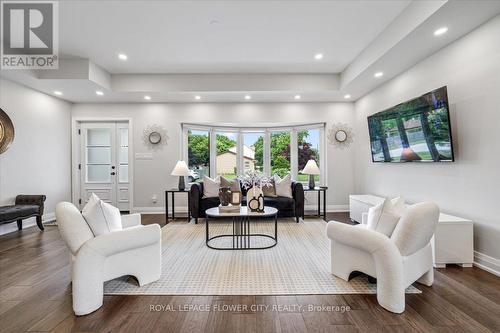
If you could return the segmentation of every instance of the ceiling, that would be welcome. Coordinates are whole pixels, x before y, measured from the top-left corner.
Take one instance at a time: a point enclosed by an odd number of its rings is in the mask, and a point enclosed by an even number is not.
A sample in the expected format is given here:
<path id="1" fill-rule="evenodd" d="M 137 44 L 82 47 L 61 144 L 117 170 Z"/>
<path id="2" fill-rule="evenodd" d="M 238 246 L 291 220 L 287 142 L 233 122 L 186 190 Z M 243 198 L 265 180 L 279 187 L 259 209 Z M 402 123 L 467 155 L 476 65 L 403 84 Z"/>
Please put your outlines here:
<path id="1" fill-rule="evenodd" d="M 406 7 L 411 1 L 391 1 L 123 1 L 119 2 L 113 1 L 63 1 L 60 6 L 60 51 L 63 56 L 90 58 L 111 73 L 332 73 L 341 72 Z M 125 63 L 117 61 L 118 52 L 126 53 L 129 60 Z M 320 52 L 325 55 L 322 61 L 313 61 L 314 54 Z"/>
<path id="2" fill-rule="evenodd" d="M 62 0 L 59 6 L 59 69 L 38 71 L 18 70 L 1 70 L 1 76 L 54 96 L 55 90 L 63 92 L 61 98 L 71 102 L 145 102 L 144 95 L 152 96 L 150 102 L 315 102 L 356 100 L 379 85 L 404 71 L 500 13 L 500 1 L 412 1 L 408 0 L 394 1 L 183 1 L 84 1 Z M 436 37 L 432 33 L 443 25 L 450 29 L 444 36 Z M 125 61 L 118 59 L 118 53 L 125 53 L 129 58 Z M 372 76 L 378 71 L 384 71 L 383 77 L 377 79 Z M 321 60 L 313 59 L 316 53 L 324 54 Z M 251 100 L 244 100 L 244 95 L 251 95 Z M 102 91 L 102 96 L 95 95 L 97 90 Z"/>

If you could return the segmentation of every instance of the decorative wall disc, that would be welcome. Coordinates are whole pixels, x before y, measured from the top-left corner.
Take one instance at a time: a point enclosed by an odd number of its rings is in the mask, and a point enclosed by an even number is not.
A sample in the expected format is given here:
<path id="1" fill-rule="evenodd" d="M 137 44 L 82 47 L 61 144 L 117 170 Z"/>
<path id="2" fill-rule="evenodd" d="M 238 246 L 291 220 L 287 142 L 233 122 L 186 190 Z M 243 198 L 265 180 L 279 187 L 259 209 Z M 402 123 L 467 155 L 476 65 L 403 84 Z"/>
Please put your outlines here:
<path id="1" fill-rule="evenodd" d="M 354 133 L 352 129 L 347 124 L 341 123 L 335 123 L 328 131 L 327 136 L 329 143 L 341 149 L 347 148 L 353 143 L 354 139 Z"/>
<path id="2" fill-rule="evenodd" d="M 151 149 L 156 150 L 161 149 L 163 146 L 168 144 L 169 136 L 168 138 L 167 132 L 162 126 L 154 124 L 155 125 L 149 125 L 143 132 L 143 141 L 146 146 Z"/>
<path id="3" fill-rule="evenodd" d="M 9 147 L 12 142 L 13 141 L 15 132 L 14 131 L 14 127 L 12 122 L 8 115 L 1 109 L 0 110 L 0 154 L 4 153 Z"/>

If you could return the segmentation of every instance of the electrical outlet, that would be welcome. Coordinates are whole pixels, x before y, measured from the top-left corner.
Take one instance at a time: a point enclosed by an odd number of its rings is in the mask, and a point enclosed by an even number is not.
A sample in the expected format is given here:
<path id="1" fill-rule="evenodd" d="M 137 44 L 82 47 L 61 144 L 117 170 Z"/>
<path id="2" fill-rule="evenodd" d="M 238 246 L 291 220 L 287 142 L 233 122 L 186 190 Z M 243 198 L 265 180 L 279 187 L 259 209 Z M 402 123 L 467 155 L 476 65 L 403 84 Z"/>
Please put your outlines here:
<path id="1" fill-rule="evenodd" d="M 152 197 L 152 202 L 156 204 L 157 202 L 157 197 L 155 193 Z"/>

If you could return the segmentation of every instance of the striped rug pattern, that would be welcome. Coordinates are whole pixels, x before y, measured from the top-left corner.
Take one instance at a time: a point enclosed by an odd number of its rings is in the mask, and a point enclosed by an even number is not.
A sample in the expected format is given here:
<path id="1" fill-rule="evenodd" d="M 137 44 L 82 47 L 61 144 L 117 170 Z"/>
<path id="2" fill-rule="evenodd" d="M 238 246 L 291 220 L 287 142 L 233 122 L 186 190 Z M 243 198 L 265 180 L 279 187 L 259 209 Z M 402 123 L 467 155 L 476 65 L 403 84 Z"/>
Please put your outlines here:
<path id="1" fill-rule="evenodd" d="M 119 278 L 105 283 L 104 292 L 109 295 L 277 295 L 300 294 L 369 294 L 376 293 L 376 285 L 368 283 L 367 278 L 362 275 L 347 282 L 333 276 L 330 272 L 330 242 L 325 233 L 326 223 L 320 219 L 297 223 L 291 219 L 280 219 L 278 223 L 278 244 L 273 248 L 262 250 L 247 250 L 225 251 L 209 249 L 205 244 L 205 223 L 196 224 L 183 222 L 170 223 L 162 229 L 163 237 L 162 260 L 162 274 L 160 280 L 141 287 L 139 287 L 135 279 L 128 277 Z M 231 233 L 232 225 L 231 221 L 210 221 L 210 235 L 226 233 Z M 273 233 L 274 221 L 251 221 L 252 232 Z M 416 287 L 411 286 L 407 289 L 407 293 L 421 293 Z"/>

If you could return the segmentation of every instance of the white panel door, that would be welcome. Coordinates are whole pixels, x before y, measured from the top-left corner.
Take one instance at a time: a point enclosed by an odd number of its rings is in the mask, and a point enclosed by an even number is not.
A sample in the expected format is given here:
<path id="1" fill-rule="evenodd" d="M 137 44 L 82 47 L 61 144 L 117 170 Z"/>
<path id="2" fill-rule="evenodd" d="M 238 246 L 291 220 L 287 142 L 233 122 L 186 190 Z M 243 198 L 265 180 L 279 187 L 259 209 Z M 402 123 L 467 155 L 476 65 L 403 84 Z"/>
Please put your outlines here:
<path id="1" fill-rule="evenodd" d="M 123 211 L 129 211 L 129 187 L 128 164 L 128 123 L 120 122 L 82 122 L 80 128 L 80 162 L 79 166 L 80 174 L 80 208 L 82 208 L 88 200 L 91 194 L 94 193 L 104 201 L 109 203 Z"/>

